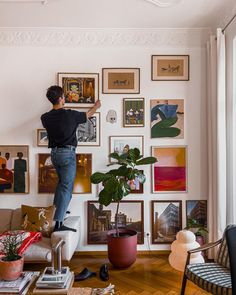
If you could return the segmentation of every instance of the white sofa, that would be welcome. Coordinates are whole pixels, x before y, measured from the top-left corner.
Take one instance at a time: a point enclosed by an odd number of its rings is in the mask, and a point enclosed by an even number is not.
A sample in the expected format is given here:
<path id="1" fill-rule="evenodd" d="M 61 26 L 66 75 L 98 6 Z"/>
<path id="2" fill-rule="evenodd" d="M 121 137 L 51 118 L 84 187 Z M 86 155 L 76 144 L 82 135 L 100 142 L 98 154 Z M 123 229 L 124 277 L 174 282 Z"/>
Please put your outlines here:
<path id="1" fill-rule="evenodd" d="M 77 232 L 67 231 L 53 232 L 50 238 L 43 237 L 41 241 L 33 244 L 27 249 L 24 253 L 25 262 L 51 262 L 51 248 L 61 239 L 65 241 L 65 243 L 62 247 L 62 260 L 66 261 L 70 261 L 77 247 L 79 241 L 80 235 L 80 216 L 70 216 L 66 218 L 64 224 L 69 227 L 74 228 L 78 231 Z M 0 232 L 4 232 L 4 231 L 21 229 L 21 209 L 19 208 L 17 209 L 0 209 Z"/>

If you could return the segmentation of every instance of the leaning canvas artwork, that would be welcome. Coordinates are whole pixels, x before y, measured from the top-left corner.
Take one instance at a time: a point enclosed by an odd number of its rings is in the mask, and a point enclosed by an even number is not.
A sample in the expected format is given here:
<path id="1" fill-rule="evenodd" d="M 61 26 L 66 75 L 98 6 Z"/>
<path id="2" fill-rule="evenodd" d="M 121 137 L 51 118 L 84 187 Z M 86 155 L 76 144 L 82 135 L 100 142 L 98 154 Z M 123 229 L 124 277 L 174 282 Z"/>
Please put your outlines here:
<path id="1" fill-rule="evenodd" d="M 165 99 L 167 100 L 159 99 L 150 100 L 151 124 L 151 138 L 163 138 L 167 137 L 179 139 L 184 139 L 184 99 Z"/>
<path id="2" fill-rule="evenodd" d="M 193 220 L 196 222 L 195 226 L 198 227 L 203 227 L 207 228 L 207 200 L 187 200 L 186 203 L 186 224 L 187 224 Z"/>
<path id="3" fill-rule="evenodd" d="M 29 193 L 29 147 L 24 145 L 1 145 L 0 148 L 0 193 Z"/>
<path id="4" fill-rule="evenodd" d="M 38 161 L 38 193 L 54 193 L 57 185 L 58 179 L 56 172 L 51 160 L 50 154 L 39 154 Z M 73 193 L 76 194 L 91 193 L 91 185 L 90 178 L 92 170 L 92 154 L 76 154 L 76 175 L 74 183 Z"/>
<path id="5" fill-rule="evenodd" d="M 116 214 L 116 209 L 117 203 L 112 203 L 106 207 L 102 205 L 100 205 L 98 201 L 88 201 L 88 244 L 107 244 L 107 232 L 115 228 L 115 219 L 118 218 L 118 227 L 123 228 L 136 230 L 138 233 L 138 243 L 143 245 L 144 241 L 144 232 L 143 205 L 143 201 L 121 201 L 119 207 L 119 212 L 120 213 Z"/>
<path id="6" fill-rule="evenodd" d="M 158 161 L 152 166 L 152 184 L 154 193 L 175 192 L 186 192 L 187 188 L 187 155 L 186 146 L 166 146 L 164 147 L 152 147 L 152 156 L 156 157 Z"/>

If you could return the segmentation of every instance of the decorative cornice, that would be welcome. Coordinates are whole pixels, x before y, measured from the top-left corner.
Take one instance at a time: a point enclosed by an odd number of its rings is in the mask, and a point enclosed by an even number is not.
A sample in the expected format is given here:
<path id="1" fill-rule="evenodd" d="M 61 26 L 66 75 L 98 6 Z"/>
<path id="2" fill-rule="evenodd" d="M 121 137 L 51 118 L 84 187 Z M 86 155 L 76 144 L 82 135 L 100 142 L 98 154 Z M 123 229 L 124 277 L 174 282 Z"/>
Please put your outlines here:
<path id="1" fill-rule="evenodd" d="M 99 29 L 83 28 L 6 28 L 2 27 L 0 30 L 0 46 L 45 46 L 68 47 L 74 47 L 115 46 L 124 47 L 131 46 L 154 47 L 178 47 L 182 48 L 195 47 L 200 47 L 205 46 L 206 41 L 209 37 L 210 31 L 208 28 L 184 29 L 152 29 L 144 28 L 127 29 L 121 28 L 109 29 L 103 28 Z"/>

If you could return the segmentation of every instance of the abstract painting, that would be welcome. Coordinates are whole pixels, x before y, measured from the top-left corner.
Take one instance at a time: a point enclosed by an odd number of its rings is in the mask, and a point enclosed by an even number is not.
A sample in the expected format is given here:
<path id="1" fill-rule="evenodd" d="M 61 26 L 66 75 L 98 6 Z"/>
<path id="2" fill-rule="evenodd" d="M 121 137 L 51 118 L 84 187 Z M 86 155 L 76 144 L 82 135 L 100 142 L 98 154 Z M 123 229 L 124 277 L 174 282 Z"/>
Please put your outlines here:
<path id="1" fill-rule="evenodd" d="M 186 192 L 187 188 L 187 155 L 186 146 L 163 146 L 161 147 L 152 147 L 152 156 L 156 157 L 157 161 L 152 167 L 152 179 L 153 193 L 176 192 Z"/>
<path id="2" fill-rule="evenodd" d="M 144 116 L 145 112 L 144 107 L 144 98 L 124 98 L 123 103 L 123 126 L 126 127 L 144 127 Z"/>
<path id="3" fill-rule="evenodd" d="M 123 228 L 136 230 L 138 234 L 138 244 L 144 244 L 144 228 L 143 205 L 143 201 L 121 201 L 119 207 L 119 212 L 116 217 L 116 211 L 117 203 L 112 203 L 106 207 L 102 205 L 100 205 L 98 201 L 88 201 L 88 244 L 107 244 L 107 232 L 110 230 L 115 229 L 115 219 L 119 218 L 118 219 L 118 226 L 121 230 Z"/>
<path id="4" fill-rule="evenodd" d="M 39 154 L 38 161 L 38 193 L 54 193 L 58 182 L 58 178 L 54 167 L 52 163 L 50 154 Z M 92 171 L 92 154 L 76 154 L 76 175 L 74 183 L 73 193 L 76 194 L 91 193 L 91 185 L 90 178 Z"/>
<path id="5" fill-rule="evenodd" d="M 161 138 L 168 137 L 178 139 L 184 139 L 184 99 L 165 99 L 167 100 L 159 99 L 150 100 L 151 124 L 151 138 Z"/>
<path id="6" fill-rule="evenodd" d="M 194 219 L 196 222 L 196 227 L 202 226 L 203 227 L 207 228 L 207 200 L 187 200 L 186 203 L 186 223 L 187 225 L 189 221 Z"/>

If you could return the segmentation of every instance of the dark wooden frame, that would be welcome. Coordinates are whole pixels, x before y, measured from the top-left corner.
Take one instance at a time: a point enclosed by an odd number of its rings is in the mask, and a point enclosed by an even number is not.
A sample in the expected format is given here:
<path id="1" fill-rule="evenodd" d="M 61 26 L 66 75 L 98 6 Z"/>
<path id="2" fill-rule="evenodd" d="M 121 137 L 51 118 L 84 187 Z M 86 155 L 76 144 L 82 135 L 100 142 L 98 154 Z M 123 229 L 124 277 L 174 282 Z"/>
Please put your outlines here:
<path id="1" fill-rule="evenodd" d="M 40 129 L 37 129 L 37 146 L 42 147 L 47 147 L 48 145 L 48 143 L 44 144 L 40 144 L 39 142 L 40 140 L 39 136 L 41 131 L 46 131 L 46 129 L 42 129 L 44 128 Z"/>
<path id="2" fill-rule="evenodd" d="M 30 192 L 30 178 L 29 161 L 29 145 L 0 145 L 0 149 L 1 151 L 1 147 L 6 148 L 8 147 L 13 148 L 21 147 L 22 148 L 26 148 L 27 152 L 27 160 L 26 165 L 27 163 L 26 169 L 27 167 L 26 175 L 25 179 L 27 179 L 28 185 L 28 191 L 22 193 L 18 192 L 0 192 L 1 195 L 7 195 L 11 194 L 13 195 L 18 194 L 16 195 L 23 194 L 29 194 Z"/>
<path id="3" fill-rule="evenodd" d="M 190 79 L 190 56 L 188 55 L 151 55 L 151 80 L 154 81 L 189 81 Z M 154 61 L 154 57 L 158 57 L 158 56 L 162 57 L 166 56 L 164 57 L 187 57 L 187 78 L 185 79 L 155 79 L 154 76 L 154 67 L 153 65 Z"/>
<path id="4" fill-rule="evenodd" d="M 136 127 L 134 128 L 141 127 L 145 127 L 145 99 L 142 97 L 138 98 L 139 97 L 135 98 L 123 98 L 123 127 L 125 128 L 129 128 Z M 138 124 L 134 125 L 136 124 L 127 125 L 125 122 L 125 115 L 126 117 L 125 110 L 125 101 L 128 100 L 133 101 L 137 100 L 141 100 L 143 103 L 143 124 Z"/>
<path id="5" fill-rule="evenodd" d="M 207 204 L 207 200 L 203 200 L 199 199 L 201 200 L 187 200 L 185 201 L 186 211 L 186 226 L 187 224 L 188 219 L 187 210 L 187 204 L 190 202 L 204 202 L 206 205 L 206 225 L 204 224 L 198 224 L 194 227 L 197 227 L 202 226 L 207 228 L 208 224 L 208 220 L 207 216 L 208 218 L 207 211 L 207 207 L 208 209 Z"/>
<path id="6" fill-rule="evenodd" d="M 141 237 L 139 242 L 138 240 L 138 244 L 144 244 L 144 201 L 142 200 L 127 200 L 119 202 L 122 203 L 140 203 L 141 207 L 140 206 L 141 212 Z M 103 242 L 92 242 L 89 236 L 89 229 L 91 218 L 91 217 L 89 214 L 89 206 L 92 202 L 93 203 L 99 204 L 99 201 L 93 200 L 88 200 L 87 203 L 87 221 L 88 219 L 87 226 L 87 243 L 90 244 L 94 244 L 92 245 L 99 244 L 107 244 Z M 108 205 L 109 206 L 105 207 L 106 209 L 110 206 Z M 116 202 L 113 202 L 113 204 L 116 204 Z"/>
<path id="7" fill-rule="evenodd" d="M 130 68 L 121 67 L 117 68 L 102 68 L 102 93 L 105 94 L 139 94 L 140 92 L 140 68 Z M 106 73 L 105 72 L 109 70 L 119 70 L 117 71 L 124 70 L 133 70 L 135 75 L 135 71 L 137 71 L 138 78 L 137 79 L 138 81 L 137 90 L 135 90 L 135 87 L 133 91 L 127 91 L 127 89 L 124 89 L 123 92 L 121 88 L 120 91 L 115 90 L 105 91 L 105 77 Z M 107 80 L 108 82 L 108 79 Z"/>
<path id="8" fill-rule="evenodd" d="M 158 242 L 154 241 L 154 204 L 157 203 L 179 203 L 179 214 L 180 228 L 181 231 L 182 227 L 182 200 L 152 200 L 151 203 L 151 221 L 152 239 L 152 244 L 170 244 L 174 241 L 168 242 Z"/>
<path id="9" fill-rule="evenodd" d="M 97 86 L 96 83 L 94 89 L 95 95 L 95 99 L 94 97 L 95 103 L 98 99 L 99 101 L 99 73 L 80 73 L 62 72 L 58 72 L 57 75 L 57 84 L 63 88 L 62 81 L 63 76 L 61 78 L 60 75 L 71 75 L 71 76 L 76 75 L 82 75 L 81 78 L 86 78 L 86 75 L 94 75 L 95 80 L 97 75 Z M 89 108 L 93 106 L 95 104 L 93 103 L 76 103 L 65 103 L 65 106 L 70 107 L 85 108 Z M 87 78 L 92 78 L 88 76 Z"/>

